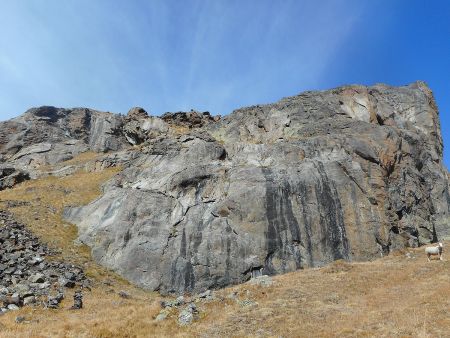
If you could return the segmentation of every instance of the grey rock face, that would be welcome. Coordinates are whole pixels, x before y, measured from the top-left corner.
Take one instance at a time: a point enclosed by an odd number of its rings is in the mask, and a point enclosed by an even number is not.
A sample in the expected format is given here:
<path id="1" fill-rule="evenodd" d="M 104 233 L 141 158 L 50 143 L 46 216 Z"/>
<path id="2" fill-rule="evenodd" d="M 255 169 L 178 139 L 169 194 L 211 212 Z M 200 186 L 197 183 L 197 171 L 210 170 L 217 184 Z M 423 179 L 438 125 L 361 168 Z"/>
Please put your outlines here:
<path id="1" fill-rule="evenodd" d="M 53 164 L 68 160 L 81 153 L 89 150 L 97 152 L 117 151 L 129 145 L 122 133 L 123 116 L 83 108 L 65 109 L 50 107 L 32 108 L 19 117 L 5 122 L 0 122 L 0 160 L 15 168 L 28 174 L 33 179 L 40 175 L 40 168 L 49 164 Z"/>
<path id="2" fill-rule="evenodd" d="M 34 144 L 28 147 L 26 147 L 22 149 L 12 157 L 12 160 L 16 160 L 20 158 L 25 156 L 34 154 L 43 153 L 50 151 L 52 149 L 52 145 L 49 143 L 37 143 L 39 144 Z"/>
<path id="3" fill-rule="evenodd" d="M 154 138 L 160 135 L 168 132 L 168 124 L 159 118 L 155 117 L 151 117 L 147 116 L 145 111 L 138 110 L 138 112 L 133 112 L 134 107 L 128 114 L 125 124 L 123 128 L 123 133 L 128 142 L 133 145 L 137 145 L 142 143 L 150 138 Z"/>
<path id="4" fill-rule="evenodd" d="M 421 81 L 404 87 L 376 86 L 347 86 L 325 91 L 304 93 L 283 99 L 276 103 L 242 108 L 223 118 L 211 116 L 208 112 L 167 113 L 160 117 L 151 117 L 141 108 L 133 108 L 126 117 L 82 108 L 68 110 L 51 107 L 34 108 L 16 119 L 0 123 L 0 160 L 15 171 L 0 174 L 0 185 L 15 185 L 8 177 L 21 170 L 31 178 L 38 177 L 43 164 L 59 163 L 85 151 L 108 152 L 101 159 L 89 164 L 86 169 L 96 171 L 119 165 L 125 169 L 104 186 L 104 195 L 89 205 L 66 210 L 66 219 L 78 225 L 80 240 L 90 246 L 95 259 L 139 286 L 164 293 L 197 292 L 243 282 L 260 275 L 271 275 L 311 266 L 320 266 L 338 259 L 363 260 L 387 254 L 393 249 L 419 245 L 450 237 L 450 194 L 448 174 L 442 163 L 442 141 L 437 107 L 430 89 Z M 58 169 L 67 175 L 77 169 L 69 166 Z"/>
<path id="5" fill-rule="evenodd" d="M 262 275 L 251 279 L 249 282 L 250 284 L 255 285 L 266 287 L 273 285 L 273 281 L 271 277 L 266 275 Z"/>
<path id="6" fill-rule="evenodd" d="M 140 286 L 165 293 L 196 292 L 242 282 L 260 274 L 269 275 L 291 271 L 309 266 L 320 266 L 337 259 L 364 260 L 387 254 L 393 249 L 427 243 L 449 235 L 449 189 L 447 173 L 442 164 L 442 141 L 437 108 L 431 92 L 425 84 L 418 82 L 404 87 L 377 85 L 372 87 L 350 86 L 319 92 L 306 92 L 273 104 L 239 109 L 222 119 L 194 113 L 164 115 L 162 119 L 168 126 L 167 133 L 145 139 L 139 154 L 128 161 L 126 168 L 105 186 L 104 196 L 87 206 L 68 210 L 65 217 L 79 226 L 80 240 L 89 245 L 96 260 Z M 184 127 L 182 134 L 171 132 Z"/>

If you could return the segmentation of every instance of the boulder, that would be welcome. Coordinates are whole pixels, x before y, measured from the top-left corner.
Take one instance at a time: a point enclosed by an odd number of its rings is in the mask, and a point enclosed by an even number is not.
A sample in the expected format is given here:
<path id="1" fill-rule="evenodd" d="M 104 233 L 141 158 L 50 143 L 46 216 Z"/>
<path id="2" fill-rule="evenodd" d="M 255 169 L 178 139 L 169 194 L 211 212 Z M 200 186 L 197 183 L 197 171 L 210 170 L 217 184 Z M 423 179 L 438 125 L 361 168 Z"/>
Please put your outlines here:
<path id="1" fill-rule="evenodd" d="M 249 282 L 250 284 L 266 287 L 272 286 L 274 282 L 273 281 L 271 277 L 266 275 L 262 275 L 251 279 Z"/>
<path id="2" fill-rule="evenodd" d="M 47 298 L 47 307 L 50 308 L 56 309 L 60 306 L 59 305 L 64 298 L 64 294 L 62 291 L 58 291 L 57 293 L 53 295 L 49 295 Z"/>
<path id="3" fill-rule="evenodd" d="M 74 293 L 73 299 L 74 303 L 71 308 L 71 310 L 77 310 L 82 309 L 83 305 L 83 295 L 81 291 L 79 290 Z"/>
<path id="4" fill-rule="evenodd" d="M 9 304 L 7 307 L 8 310 L 12 311 L 16 311 L 20 309 L 19 306 L 18 306 L 14 304 Z"/>
<path id="5" fill-rule="evenodd" d="M 23 301 L 23 305 L 29 305 L 34 304 L 36 300 L 35 296 L 29 296 L 25 297 Z"/>
<path id="6" fill-rule="evenodd" d="M 178 318 L 178 324 L 181 326 L 185 326 L 190 325 L 193 321 L 197 319 L 199 313 L 195 305 L 196 304 L 190 303 L 184 309 L 180 311 Z"/>
<path id="7" fill-rule="evenodd" d="M 141 119 L 144 118 L 144 119 L 148 117 L 148 113 L 143 108 L 139 107 L 134 107 L 130 109 L 127 114 L 127 118 L 131 120 Z"/>
<path id="8" fill-rule="evenodd" d="M 162 321 L 166 319 L 169 315 L 169 311 L 165 309 L 162 309 L 158 314 L 155 319 L 157 321 Z"/>
<path id="9" fill-rule="evenodd" d="M 119 291 L 118 296 L 119 294 L 119 297 L 126 299 L 130 299 L 132 298 L 127 292 L 123 291 Z"/>
<path id="10" fill-rule="evenodd" d="M 45 275 L 41 273 L 36 273 L 32 275 L 27 279 L 32 283 L 44 283 L 45 281 Z"/>
<path id="11" fill-rule="evenodd" d="M 48 152 L 52 149 L 52 145 L 49 143 L 37 143 L 39 144 L 34 144 L 27 147 L 21 150 L 16 154 L 12 157 L 12 160 L 16 160 L 24 156 L 35 154 Z"/>

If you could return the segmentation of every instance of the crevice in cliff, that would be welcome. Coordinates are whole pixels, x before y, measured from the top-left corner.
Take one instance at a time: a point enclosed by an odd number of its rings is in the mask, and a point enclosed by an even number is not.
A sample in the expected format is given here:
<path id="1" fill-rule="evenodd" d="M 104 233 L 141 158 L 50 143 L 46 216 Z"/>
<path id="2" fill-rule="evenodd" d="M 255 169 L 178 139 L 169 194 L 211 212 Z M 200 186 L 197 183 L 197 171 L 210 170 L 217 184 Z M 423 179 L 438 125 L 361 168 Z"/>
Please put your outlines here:
<path id="1" fill-rule="evenodd" d="M 376 118 L 377 122 L 380 126 L 383 126 L 384 125 L 384 121 L 382 117 L 378 114 L 376 114 Z"/>
<path id="2" fill-rule="evenodd" d="M 367 193 L 358 182 L 349 172 L 344 164 L 340 162 L 337 162 L 337 163 L 341 168 L 346 176 L 353 182 L 354 182 L 356 186 L 360 189 L 363 194 L 367 195 Z"/>
<path id="3" fill-rule="evenodd" d="M 226 160 L 227 156 L 228 155 L 226 150 L 224 148 L 223 151 L 219 157 L 217 158 L 221 161 L 222 161 Z"/>
<path id="4" fill-rule="evenodd" d="M 281 259 L 282 263 L 281 269 L 284 273 L 288 263 L 293 261 L 298 269 L 302 266 L 301 257 L 293 244 L 294 241 L 301 242 L 301 236 L 299 226 L 292 209 L 291 198 L 291 189 L 288 182 L 284 181 L 280 183 L 276 183 L 271 170 L 263 167 L 262 172 L 266 180 L 266 214 L 268 225 L 266 236 L 267 255 L 266 262 L 266 269 L 271 272 L 275 273 L 281 271 L 275 271 L 270 258 L 275 255 Z"/>
<path id="5" fill-rule="evenodd" d="M 398 226 L 392 226 L 390 230 L 391 232 L 398 235 L 399 233 L 400 235 L 400 231 Z"/>
<path id="6" fill-rule="evenodd" d="M 349 245 L 346 233 L 343 214 L 339 196 L 335 186 L 328 178 L 323 163 L 318 162 L 316 166 L 320 179 L 316 184 L 316 190 L 317 204 L 319 209 L 322 231 L 326 234 L 324 250 L 326 251 L 330 250 L 333 260 L 342 259 L 349 259 Z"/>
<path id="7" fill-rule="evenodd" d="M 298 190 L 300 201 L 302 208 L 302 214 L 305 231 L 306 243 L 306 248 L 309 266 L 313 266 L 314 259 L 311 240 L 312 236 L 312 229 L 311 224 L 310 211 L 306 199 L 308 194 L 306 185 L 302 183 L 299 183 Z"/>
<path id="8" fill-rule="evenodd" d="M 238 235 L 237 231 L 230 225 L 228 220 L 226 217 L 227 231 L 231 231 L 232 232 L 236 235 Z"/>
<path id="9" fill-rule="evenodd" d="M 403 208 L 402 210 L 396 211 L 394 212 L 397 214 L 399 222 L 401 219 L 402 221 L 403 215 Z"/>

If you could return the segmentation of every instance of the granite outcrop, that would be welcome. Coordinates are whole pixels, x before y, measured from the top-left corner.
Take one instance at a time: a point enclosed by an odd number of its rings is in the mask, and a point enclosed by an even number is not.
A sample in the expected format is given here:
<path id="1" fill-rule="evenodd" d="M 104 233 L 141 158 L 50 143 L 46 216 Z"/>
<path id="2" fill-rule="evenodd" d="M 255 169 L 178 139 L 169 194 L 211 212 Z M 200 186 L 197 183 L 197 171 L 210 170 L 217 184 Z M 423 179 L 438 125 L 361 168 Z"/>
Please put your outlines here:
<path id="1" fill-rule="evenodd" d="M 305 92 L 270 104 L 241 108 L 222 118 L 206 112 L 189 112 L 167 113 L 160 117 L 150 116 L 142 108 L 134 108 L 125 116 L 82 109 L 69 110 L 45 107 L 31 110 L 19 118 L 0 124 L 0 130 L 17 130 L 2 135 L 0 153 L 8 165 L 28 171 L 30 178 L 37 177 L 43 163 L 58 163 L 87 150 L 106 153 L 91 167 L 97 170 L 118 164 L 124 169 L 103 186 L 103 196 L 88 205 L 66 209 L 65 219 L 78 225 L 80 240 L 91 247 L 93 259 L 142 287 L 164 293 L 197 292 L 243 282 L 253 277 L 283 273 L 306 267 L 321 266 L 337 259 L 368 260 L 385 255 L 396 249 L 421 245 L 450 237 L 450 199 L 448 174 L 443 162 L 443 147 L 438 110 L 431 91 L 422 81 L 402 87 L 393 87 L 381 84 L 370 87 L 354 85 L 323 91 Z M 43 125 L 48 135 L 42 138 Z"/>

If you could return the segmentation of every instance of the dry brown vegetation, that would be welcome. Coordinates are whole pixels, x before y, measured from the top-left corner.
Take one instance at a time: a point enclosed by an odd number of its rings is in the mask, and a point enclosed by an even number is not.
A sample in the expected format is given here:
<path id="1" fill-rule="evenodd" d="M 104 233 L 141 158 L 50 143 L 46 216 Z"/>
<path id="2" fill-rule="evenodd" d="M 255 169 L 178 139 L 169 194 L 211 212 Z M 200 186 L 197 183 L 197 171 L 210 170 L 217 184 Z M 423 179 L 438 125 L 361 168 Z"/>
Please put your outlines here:
<path id="1" fill-rule="evenodd" d="M 145 337 L 153 336 L 168 337 L 341 337 L 449 337 L 450 317 L 447 311 L 450 307 L 450 261 L 427 261 L 422 249 L 409 250 L 414 258 L 408 258 L 403 254 L 394 255 L 371 262 L 361 263 L 347 263 L 339 262 L 329 267 L 299 271 L 280 276 L 274 277 L 275 286 L 263 287 L 245 284 L 217 291 L 225 300 L 198 305 L 202 314 L 199 321 L 186 328 L 179 327 L 176 322 L 176 314 L 162 322 L 156 322 L 154 318 L 160 310 L 158 296 L 131 287 L 127 289 L 133 299 L 123 299 L 118 296 L 118 285 L 99 285 L 85 295 L 85 308 L 76 312 L 69 311 L 70 301 L 66 302 L 61 310 L 50 310 L 26 308 L 14 313 L 9 313 L 0 318 L 2 337 Z M 244 307 L 225 296 L 236 291 L 240 300 L 249 299 L 257 302 L 258 306 Z M 32 322 L 24 324 L 15 324 L 14 319 L 19 313 Z"/>
<path id="2" fill-rule="evenodd" d="M 308 269 L 274 277 L 275 285 L 267 287 L 245 284 L 217 291 L 220 300 L 206 304 L 197 304 L 201 312 L 200 319 L 189 327 L 179 327 L 176 322 L 177 312 L 173 313 L 167 320 L 160 322 L 153 320 L 160 310 L 160 296 L 131 286 L 119 277 L 92 262 L 88 248 L 74 244 L 77 228 L 62 221 L 61 212 L 65 206 L 84 204 L 96 198 L 100 193 L 100 185 L 116 173 L 118 169 L 111 169 L 98 173 L 79 172 L 72 176 L 63 178 L 48 177 L 39 180 L 26 182 L 13 189 L 0 192 L 0 208 L 6 208 L 9 201 L 31 202 L 27 205 L 8 208 L 44 240 L 60 250 L 62 258 L 82 265 L 94 282 L 92 291 L 84 293 L 84 309 L 70 312 L 71 301 L 69 293 L 60 310 L 27 307 L 0 317 L 0 337 L 184 337 L 198 336 L 203 337 L 450 337 L 450 261 L 436 261 L 428 262 L 422 248 L 399 252 L 372 262 L 356 263 L 337 262 L 324 268 Z M 256 306 L 244 307 L 226 296 L 236 291 L 240 300 L 249 299 L 258 302 Z M 14 323 L 17 315 L 24 315 L 27 321 L 20 324 Z M 133 297 L 129 299 L 121 298 L 118 294 L 123 289 Z"/>
<path id="3" fill-rule="evenodd" d="M 25 224 L 43 241 L 47 243 L 52 247 L 60 250 L 62 258 L 73 260 L 77 263 L 83 264 L 90 261 L 89 252 L 86 247 L 77 245 L 73 242 L 77 236 L 76 226 L 64 222 L 62 214 L 65 207 L 81 205 L 89 203 L 100 195 L 100 185 L 117 173 L 119 169 L 115 168 L 105 170 L 101 172 L 90 172 L 80 171 L 70 176 L 60 178 L 52 176 L 25 182 L 12 189 L 0 191 L 0 208 L 5 209 L 13 213 L 18 220 Z"/>

